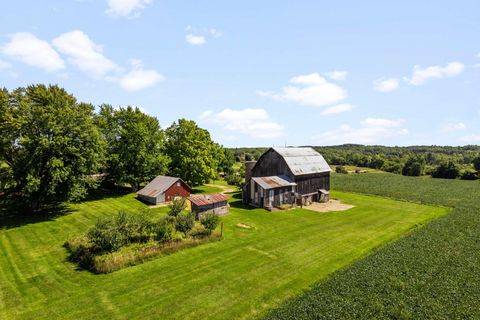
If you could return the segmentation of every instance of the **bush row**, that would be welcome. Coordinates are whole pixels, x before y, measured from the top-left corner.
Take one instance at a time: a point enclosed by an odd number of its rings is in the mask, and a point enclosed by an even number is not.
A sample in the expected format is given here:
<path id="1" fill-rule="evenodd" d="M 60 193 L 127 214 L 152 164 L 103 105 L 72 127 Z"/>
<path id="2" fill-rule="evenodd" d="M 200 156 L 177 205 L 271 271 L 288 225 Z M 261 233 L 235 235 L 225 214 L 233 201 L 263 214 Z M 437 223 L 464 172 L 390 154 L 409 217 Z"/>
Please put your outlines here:
<path id="1" fill-rule="evenodd" d="M 219 224 L 219 217 L 213 213 L 203 215 L 199 222 L 196 222 L 194 213 L 185 211 L 185 200 L 177 200 L 172 203 L 169 214 L 155 221 L 148 218 L 146 211 L 134 214 L 125 211 L 121 211 L 115 216 L 99 219 L 91 229 L 84 235 L 67 241 L 65 245 L 70 252 L 70 260 L 76 262 L 83 268 L 97 272 L 113 271 L 120 267 L 137 263 L 151 256 L 160 254 L 168 248 L 176 248 L 180 249 L 191 244 L 198 244 L 200 240 L 212 238 L 212 233 Z M 116 267 L 103 267 L 112 263 L 111 259 L 115 260 Z"/>

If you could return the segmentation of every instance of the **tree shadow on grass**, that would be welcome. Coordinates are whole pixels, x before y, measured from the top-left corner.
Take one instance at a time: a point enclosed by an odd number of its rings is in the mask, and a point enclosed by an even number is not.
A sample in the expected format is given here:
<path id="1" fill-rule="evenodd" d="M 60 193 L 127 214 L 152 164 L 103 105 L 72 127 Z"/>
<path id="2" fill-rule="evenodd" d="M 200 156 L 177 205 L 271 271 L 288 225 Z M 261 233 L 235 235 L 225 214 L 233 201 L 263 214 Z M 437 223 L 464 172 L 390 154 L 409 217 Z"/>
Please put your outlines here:
<path id="1" fill-rule="evenodd" d="M 244 204 L 242 200 L 242 196 L 241 192 L 236 191 L 234 192 L 226 193 L 230 195 L 231 193 L 231 199 L 232 199 L 229 203 L 230 207 L 249 210 L 255 209 L 255 207 L 248 205 Z"/>
<path id="2" fill-rule="evenodd" d="M 32 212 L 30 208 L 17 200 L 15 201 L 2 199 L 0 202 L 0 229 L 10 229 L 46 221 L 53 221 L 59 217 L 66 215 L 72 212 L 72 210 L 67 204 L 57 204 L 42 208 L 39 212 Z"/>
<path id="3" fill-rule="evenodd" d="M 30 224 L 33 224 L 48 221 L 53 221 L 58 218 L 71 213 L 74 211 L 68 203 L 58 203 L 47 205 L 40 210 L 34 213 L 21 197 L 0 197 L 0 229 L 10 229 Z M 131 193 L 131 189 L 124 187 L 101 187 L 89 193 L 87 197 L 80 202 L 84 202 L 95 201 L 110 198 L 121 197 Z"/>
<path id="4" fill-rule="evenodd" d="M 81 201 L 81 202 L 92 201 L 100 200 L 108 198 L 112 198 L 121 197 L 126 195 L 130 193 L 132 193 L 132 189 L 128 187 L 116 186 L 109 186 L 107 187 L 100 187 L 95 190 L 93 190 L 88 194 L 86 198 Z"/>

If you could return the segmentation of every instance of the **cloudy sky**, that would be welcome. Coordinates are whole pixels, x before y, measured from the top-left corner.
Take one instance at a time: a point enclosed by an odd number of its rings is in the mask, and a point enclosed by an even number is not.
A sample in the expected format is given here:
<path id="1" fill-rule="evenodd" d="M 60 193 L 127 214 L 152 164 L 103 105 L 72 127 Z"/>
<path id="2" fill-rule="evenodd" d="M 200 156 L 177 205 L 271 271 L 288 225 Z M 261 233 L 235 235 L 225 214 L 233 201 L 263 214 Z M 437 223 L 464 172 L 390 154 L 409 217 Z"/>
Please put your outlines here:
<path id="1" fill-rule="evenodd" d="M 127 0 L 54 0 L 34 1 L 18 0 L 4 3 L 0 12 L 0 85 L 10 89 L 35 83 L 57 83 L 83 101 L 95 104 L 134 105 L 157 117 L 163 127 L 182 117 L 192 119 L 211 132 L 215 139 L 227 146 L 326 145 L 345 143 L 400 145 L 427 144 L 453 145 L 480 144 L 480 1 L 394 1 L 313 1 Z"/>

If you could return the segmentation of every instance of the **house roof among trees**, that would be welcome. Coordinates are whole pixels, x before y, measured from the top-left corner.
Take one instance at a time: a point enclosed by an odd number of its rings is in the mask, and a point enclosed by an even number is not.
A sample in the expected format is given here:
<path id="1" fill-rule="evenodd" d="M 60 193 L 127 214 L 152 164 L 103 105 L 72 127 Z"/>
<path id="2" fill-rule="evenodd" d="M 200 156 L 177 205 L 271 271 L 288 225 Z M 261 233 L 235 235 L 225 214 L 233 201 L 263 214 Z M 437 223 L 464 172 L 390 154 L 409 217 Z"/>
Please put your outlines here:
<path id="1" fill-rule="evenodd" d="M 157 176 L 149 183 L 143 188 L 137 192 L 137 195 L 141 195 L 149 197 L 155 197 L 169 189 L 172 185 L 178 181 L 182 181 L 183 182 L 180 178 L 176 177 L 164 176 Z M 190 191 L 192 189 L 185 183 L 184 183 Z"/>
<path id="2" fill-rule="evenodd" d="M 330 172 L 331 168 L 325 160 L 322 155 L 310 147 L 294 147 L 278 148 L 276 147 L 272 149 L 284 158 L 288 166 L 294 175 L 301 175 L 317 173 Z"/>

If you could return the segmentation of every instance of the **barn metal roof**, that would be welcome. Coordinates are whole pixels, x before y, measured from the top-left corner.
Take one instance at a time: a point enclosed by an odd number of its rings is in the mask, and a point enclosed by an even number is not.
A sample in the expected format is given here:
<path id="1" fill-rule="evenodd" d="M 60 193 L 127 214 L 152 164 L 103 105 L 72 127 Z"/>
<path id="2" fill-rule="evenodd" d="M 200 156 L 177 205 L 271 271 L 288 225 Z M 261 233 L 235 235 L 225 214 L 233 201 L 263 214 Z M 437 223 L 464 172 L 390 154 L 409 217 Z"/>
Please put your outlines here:
<path id="1" fill-rule="evenodd" d="M 264 189 L 269 190 L 267 189 L 272 189 L 282 187 L 290 186 L 294 186 L 298 185 L 294 182 L 287 176 L 281 175 L 283 176 L 277 176 L 257 177 L 253 177 L 252 180 L 254 181 Z"/>
<path id="2" fill-rule="evenodd" d="M 275 147 L 274 150 L 284 158 L 287 164 L 294 175 L 301 175 L 317 173 L 330 172 L 331 170 L 328 164 L 325 160 L 322 155 L 310 147 L 295 147 L 279 148 Z"/>
<path id="3" fill-rule="evenodd" d="M 226 196 L 222 194 L 218 193 L 216 194 L 195 195 L 188 197 L 188 198 L 191 202 L 198 206 L 203 206 L 217 203 L 224 202 L 228 200 Z"/>
<path id="4" fill-rule="evenodd" d="M 164 192 L 168 189 L 175 183 L 180 180 L 181 182 L 181 179 L 177 177 L 163 176 L 157 176 L 149 183 L 143 188 L 137 192 L 137 195 L 141 195 L 149 197 L 156 197 L 160 194 Z"/>

